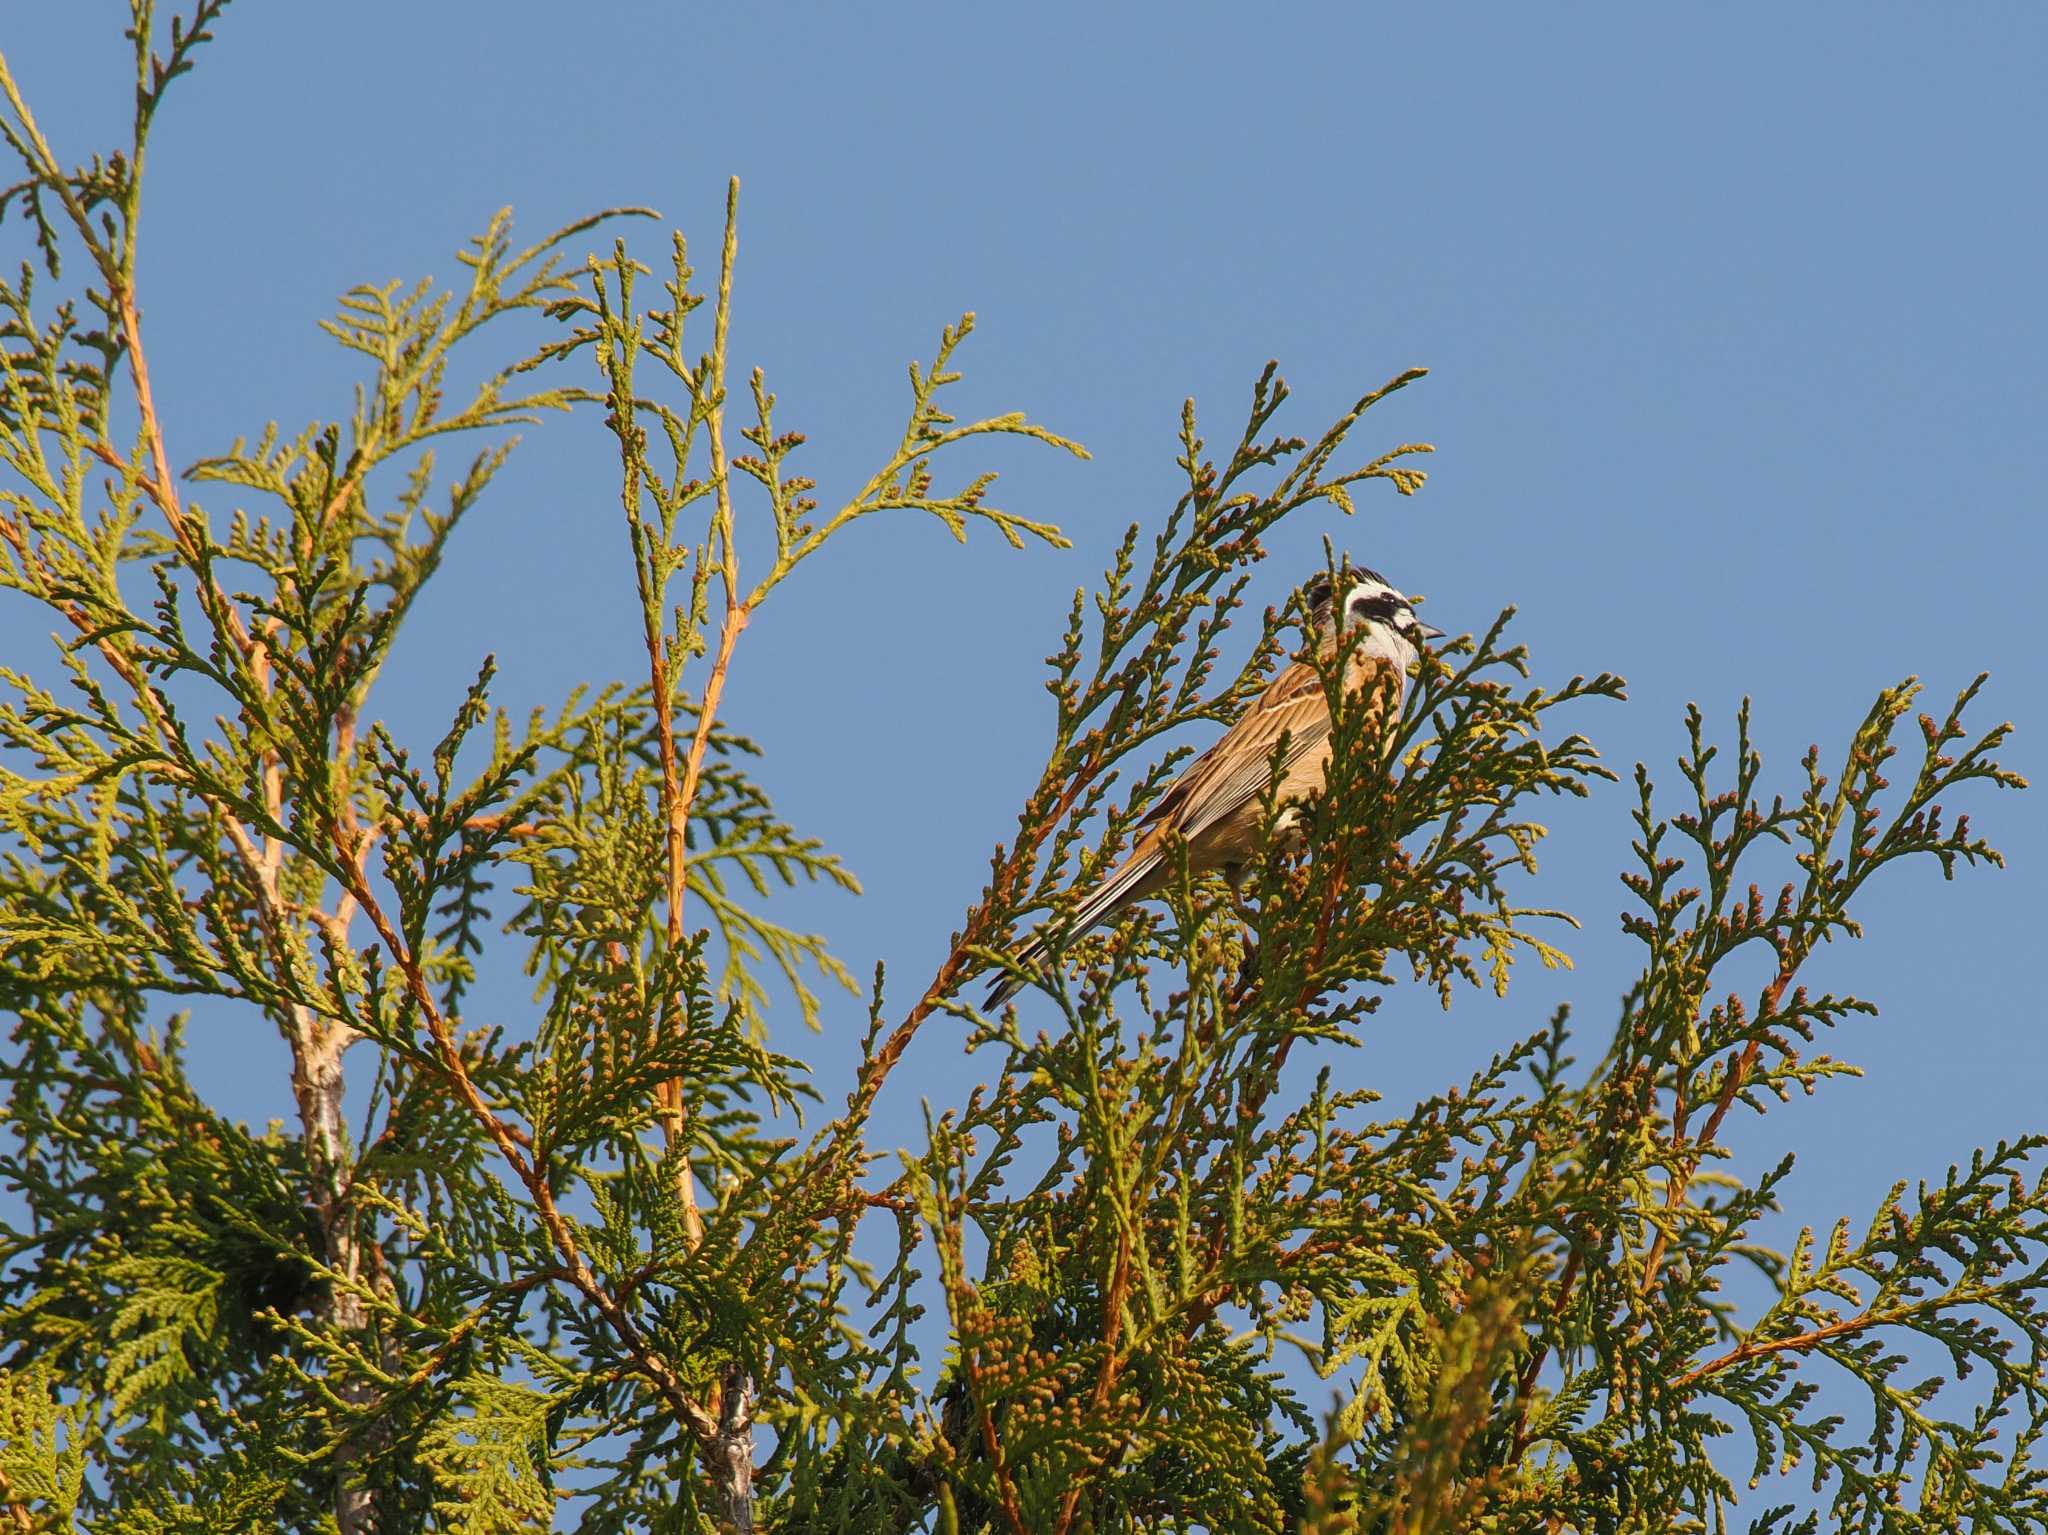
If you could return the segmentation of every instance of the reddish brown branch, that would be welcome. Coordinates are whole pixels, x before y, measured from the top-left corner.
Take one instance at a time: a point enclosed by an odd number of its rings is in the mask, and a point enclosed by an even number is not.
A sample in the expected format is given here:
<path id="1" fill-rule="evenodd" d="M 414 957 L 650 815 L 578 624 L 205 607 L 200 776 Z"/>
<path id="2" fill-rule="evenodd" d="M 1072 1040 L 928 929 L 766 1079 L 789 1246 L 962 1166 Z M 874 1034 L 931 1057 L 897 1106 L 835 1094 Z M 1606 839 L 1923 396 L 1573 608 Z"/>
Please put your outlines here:
<path id="1" fill-rule="evenodd" d="M 544 1172 L 524 1153 L 511 1131 L 486 1104 L 469 1073 L 449 1023 L 441 1013 L 417 960 L 388 920 L 367 881 L 358 873 L 350 878 L 351 893 L 397 965 L 435 1047 L 445 1079 L 458 1100 L 484 1130 L 528 1194 L 562 1262 L 567 1279 L 590 1302 L 633 1359 L 639 1372 L 704 1445 L 714 1443 L 720 1429 L 719 1418 L 691 1397 L 679 1379 L 619 1303 L 590 1270 L 581 1253 L 567 1219 L 561 1214 Z M 353 868 L 353 848 L 339 847 L 345 868 Z"/>
<path id="2" fill-rule="evenodd" d="M 1714 1107 L 1705 1126 L 1687 1149 L 1684 1171 L 1670 1178 L 1664 1202 L 1666 1211 L 1676 1210 L 1683 1201 L 1702 1161 L 1704 1149 L 1712 1144 L 1761 1051 L 1763 1023 L 1776 1009 L 1797 967 L 1797 959 L 1785 963 L 1762 995 L 1756 1017 L 1758 1033 L 1731 1062 Z M 1668 1249 L 1668 1231 L 1660 1228 L 1648 1251 L 1639 1291 L 1646 1295 L 1652 1289 Z M 1674 1119 L 1672 1145 L 1675 1152 L 1683 1143 L 1683 1118 Z"/>
<path id="3" fill-rule="evenodd" d="M 93 441 L 87 445 L 91 452 L 109 467 L 126 476 L 132 477 L 135 483 L 148 497 L 151 502 L 161 508 L 167 499 L 166 492 L 150 474 L 134 465 L 109 443 L 102 441 Z"/>
<path id="4" fill-rule="evenodd" d="M 679 945 L 683 937 L 683 904 L 685 893 L 687 818 L 701 779 L 703 766 L 735 647 L 751 615 L 744 602 L 728 607 L 720 635 L 719 646 L 700 701 L 698 718 L 668 810 L 668 872 L 669 934 L 671 942 Z M 664 686 L 657 689 L 656 711 L 661 740 L 662 765 L 665 781 L 676 774 L 675 745 L 671 704 Z M 656 661 L 661 683 L 667 683 L 666 665 Z"/>
<path id="5" fill-rule="evenodd" d="M 1123 1359 L 1120 1348 L 1124 1310 L 1128 1299 L 1131 1275 L 1131 1245 L 1128 1225 L 1123 1225 L 1119 1232 L 1117 1256 L 1111 1283 L 1105 1290 L 1102 1305 L 1103 1360 L 1090 1399 L 1090 1412 L 1099 1416 L 1108 1405 Z M 1076 1478 L 1065 1493 L 1056 1529 L 1057 1535 L 1065 1535 L 1071 1529 L 1085 1485 L 1082 1479 Z"/>
<path id="6" fill-rule="evenodd" d="M 1094 777 L 1096 765 L 1091 762 L 1076 771 L 1044 816 L 1034 818 L 1037 829 L 1003 860 L 991 881 L 985 899 L 971 911 L 961 933 L 918 1002 L 888 1036 L 862 1072 L 841 1124 L 853 1126 L 869 1111 L 887 1079 L 924 1022 L 957 985 L 972 959 L 970 951 L 991 938 L 991 912 L 1008 907 L 1015 897 L 1016 888 L 1037 849 L 1074 804 Z"/>
<path id="7" fill-rule="evenodd" d="M 239 611 L 204 567 L 200 546 L 178 497 L 164 435 L 154 403 L 149 371 L 141 341 L 139 319 L 132 284 L 124 280 L 115 284 L 122 336 L 135 393 L 142 438 L 151 458 L 153 474 L 137 473 L 137 481 L 161 511 L 182 554 L 239 649 L 254 659 L 264 643 L 251 635 Z M 105 444 L 94 445 L 99 457 L 129 473 L 134 470 Z"/>
<path id="8" fill-rule="evenodd" d="M 1804 1351 L 1836 1338 L 1845 1336 L 1898 1319 L 1899 1313 L 1880 1315 L 1874 1312 L 1867 1312 L 1859 1316 L 1844 1319 L 1809 1332 L 1763 1342 L 1747 1341 L 1714 1359 L 1701 1364 L 1677 1378 L 1673 1385 L 1684 1387 L 1749 1360 L 1787 1351 Z"/>
<path id="9" fill-rule="evenodd" d="M 1703 1159 L 1704 1149 L 1713 1144 L 1761 1051 L 1763 1040 L 1761 1033 L 1732 1058 L 1713 1108 L 1698 1136 L 1687 1142 L 1684 1125 L 1689 1114 L 1682 1081 L 1678 1088 L 1670 1145 L 1676 1155 L 1683 1147 L 1685 1170 L 1670 1178 L 1663 1205 L 1668 1212 L 1679 1208 Z M 1527 1445 L 1527 1405 L 1548 1354 L 1547 1344 L 1534 1349 L 1519 1379 L 1520 1416 L 1513 1446 L 1517 1455 Z M 1551 1313 L 1553 1320 L 1562 1315 L 1583 1267 L 1584 1241 L 1571 1251 L 1560 1274 Z M 1797 968 L 1798 957 L 1786 960 L 1761 997 L 1757 1016 L 1759 1025 L 1776 1009 Z M 1660 1227 L 1647 1252 L 1638 1294 L 1649 1295 L 1669 1249 L 1668 1231 Z M 1688 1382 L 1701 1372 L 1680 1379 Z M 1793 1345 L 1781 1344 L 1760 1352 Z"/>
<path id="10" fill-rule="evenodd" d="M 686 940 L 684 904 L 686 890 L 688 821 L 734 650 L 750 616 L 745 604 L 735 601 L 727 608 L 716 655 L 698 706 L 698 719 L 686 754 L 679 762 L 673 715 L 673 697 L 663 638 L 650 624 L 647 639 L 661 772 L 666 840 L 666 929 L 671 952 L 680 951 Z M 684 1136 L 682 1080 L 664 1082 L 658 1091 L 665 1141 L 676 1156 L 675 1185 L 689 1239 L 693 1246 L 702 1240 L 703 1226 L 687 1149 L 677 1149 Z M 671 1004 L 664 1028 L 672 1031 L 677 1025 Z"/>
<path id="11" fill-rule="evenodd" d="M 1010 1472 L 983 1387 L 978 1342 L 962 1351 L 970 1391 L 975 1401 L 981 1435 L 997 1485 L 1001 1506 L 1012 1535 L 1031 1535 L 1024 1522 L 1013 1476 Z"/>
<path id="12" fill-rule="evenodd" d="M 461 824 L 465 830 L 495 833 L 521 840 L 527 840 L 539 835 L 545 828 L 545 822 L 525 820 L 513 820 L 503 813 L 483 813 L 466 818 Z M 416 828 L 424 828 L 430 819 L 423 811 L 391 806 L 385 813 L 394 820 L 401 820 Z"/>

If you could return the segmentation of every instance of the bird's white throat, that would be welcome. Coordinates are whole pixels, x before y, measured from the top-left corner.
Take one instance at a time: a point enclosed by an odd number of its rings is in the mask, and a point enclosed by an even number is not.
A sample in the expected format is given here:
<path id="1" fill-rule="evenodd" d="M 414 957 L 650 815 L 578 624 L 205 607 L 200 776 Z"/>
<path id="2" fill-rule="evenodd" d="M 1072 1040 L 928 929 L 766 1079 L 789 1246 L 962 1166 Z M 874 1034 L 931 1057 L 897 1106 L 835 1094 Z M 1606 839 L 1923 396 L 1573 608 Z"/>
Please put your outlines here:
<path id="1" fill-rule="evenodd" d="M 1364 635 L 1356 640 L 1357 650 L 1353 653 L 1361 659 L 1374 658 L 1390 662 L 1403 674 L 1418 660 L 1417 647 L 1391 625 L 1376 621 L 1368 621 L 1364 627 Z"/>

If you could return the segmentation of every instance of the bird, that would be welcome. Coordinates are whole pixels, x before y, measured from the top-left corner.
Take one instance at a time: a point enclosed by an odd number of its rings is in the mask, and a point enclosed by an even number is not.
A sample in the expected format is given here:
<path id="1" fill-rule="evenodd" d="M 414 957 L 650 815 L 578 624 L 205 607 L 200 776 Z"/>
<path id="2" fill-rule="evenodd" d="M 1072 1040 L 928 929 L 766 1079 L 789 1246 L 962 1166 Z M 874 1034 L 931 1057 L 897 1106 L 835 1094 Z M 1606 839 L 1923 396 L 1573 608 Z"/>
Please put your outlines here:
<path id="1" fill-rule="evenodd" d="M 1221 871 L 1236 885 L 1246 864 L 1260 856 L 1264 821 L 1262 798 L 1281 737 L 1288 739 L 1279 784 L 1282 803 L 1322 789 L 1331 749 L 1328 701 L 1316 662 L 1299 658 L 1280 672 L 1220 739 L 1189 764 L 1139 825 L 1131 852 L 1082 903 L 1065 929 L 1071 940 L 1160 891 L 1175 874 L 1174 842 L 1185 841 L 1190 872 Z M 1385 707 L 1398 709 L 1408 671 L 1425 641 L 1443 634 L 1417 617 L 1410 599 L 1373 569 L 1346 565 L 1339 573 L 1343 594 L 1341 609 L 1332 599 L 1335 586 L 1328 571 L 1319 571 L 1300 589 L 1322 661 L 1334 655 L 1340 640 L 1350 644 L 1342 683 L 1348 695 L 1371 686 Z M 1046 952 L 1048 936 L 1043 928 L 1012 955 L 1015 971 L 997 980 L 983 1006 L 994 1009 L 1017 992 Z M 1281 836 L 1299 835 L 1299 811 L 1289 807 L 1275 821 Z"/>

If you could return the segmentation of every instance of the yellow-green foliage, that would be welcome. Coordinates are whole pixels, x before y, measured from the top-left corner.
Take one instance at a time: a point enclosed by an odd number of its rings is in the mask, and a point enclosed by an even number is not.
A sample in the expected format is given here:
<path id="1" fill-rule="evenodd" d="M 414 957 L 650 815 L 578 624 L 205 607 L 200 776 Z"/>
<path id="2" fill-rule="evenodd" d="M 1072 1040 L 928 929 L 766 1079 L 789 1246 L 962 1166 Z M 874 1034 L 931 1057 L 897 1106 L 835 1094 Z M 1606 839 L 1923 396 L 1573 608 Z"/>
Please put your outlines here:
<path id="1" fill-rule="evenodd" d="M 1397 716 L 1346 695 L 1325 659 L 1334 753 L 1324 789 L 1239 887 L 1183 874 L 1157 909 L 1075 939 L 1065 925 L 1173 776 L 1175 732 L 1236 717 L 1307 622 L 1298 593 L 1246 621 L 1267 534 L 1306 507 L 1367 516 L 1371 491 L 1418 492 L 1420 443 L 1360 454 L 1351 439 L 1400 374 L 1311 441 L 1277 426 L 1288 391 L 1271 367 L 1221 454 L 1184 412 L 1178 502 L 1132 523 L 1095 590 L 1077 590 L 1049 667 L 1055 713 L 1043 768 L 933 976 L 893 999 L 876 973 L 852 1080 L 823 1080 L 768 1044 L 760 1009 L 785 988 L 807 1020 L 842 1027 L 858 989 L 823 941 L 774 915 L 787 887 L 858 882 L 769 803 L 724 688 L 753 612 L 855 520 L 913 512 L 951 533 L 1066 545 L 1057 529 L 991 503 L 992 476 L 955 462 L 997 434 L 1081 450 L 1018 412 L 960 424 L 946 410 L 969 315 L 910 374 L 906 426 L 844 498 L 822 499 L 759 371 L 735 391 L 726 360 L 739 210 L 734 186 L 715 278 L 701 293 L 679 233 L 644 267 L 609 212 L 521 248 L 502 215 L 461 254 L 462 282 L 353 289 L 326 331 L 368 367 L 352 405 L 295 433 L 271 425 L 175 473 L 136 324 L 136 217 L 147 133 L 226 1 L 160 23 L 136 0 L 134 138 L 80 165 L 58 158 L 0 62 L 20 179 L 0 200 L 37 255 L 0 287 L 0 589 L 57 630 L 56 657 L 0 673 L 0 1181 L 27 1214 L 0 1232 L 0 1526 L 34 1530 L 622 1530 L 1403 1532 L 2042 1529 L 2044 1141 L 1997 1145 L 1858 1222 L 1825 1218 L 1784 1256 L 1757 1245 L 1786 1169 L 1746 1181 L 1721 1164 L 1723 1122 L 1852 1068 L 1806 1047 L 1869 1005 L 1802 988 L 1802 968 L 1881 869 L 1997 860 L 1941 803 L 1960 789 L 2019 785 L 1962 720 L 1976 683 L 1908 749 L 1912 683 L 1877 700 L 1840 770 L 1771 796 L 1743 714 L 1725 765 L 1694 714 L 1676 814 L 1639 771 L 1630 927 L 1644 954 L 1611 1036 L 1581 1065 L 1563 1015 L 1440 1096 L 1392 1110 L 1333 1071 L 1395 982 L 1507 992 L 1519 958 L 1563 966 L 1562 915 L 1526 905 L 1541 799 L 1611 776 L 1571 720 L 1623 691 L 1614 675 L 1537 684 L 1507 616 L 1423 655 Z M 440 741 L 404 742 L 377 717 L 380 668 L 455 528 L 508 469 L 507 426 L 588 406 L 611 428 L 647 668 L 518 721 L 491 706 L 489 660 Z M 281 1033 L 296 1119 L 254 1134 L 195 1093 L 164 1000 Z M 496 921 L 523 943 L 538 1023 L 523 1033 L 464 1013 Z M 913 1051 L 961 1086 L 914 1136 L 871 1120 L 885 1083 Z M 1808 1473 L 1811 1509 L 1752 1508 L 1751 1471 Z M 1914 1338 L 1976 1373 L 1967 1388 L 1902 1373 Z M 986 1015 L 970 993 L 1001 974 L 1029 983 L 1023 1007 Z M 1747 884 L 1769 846 L 1798 855 L 1782 894 Z M 1871 1409 L 1853 1430 L 1816 1393 L 1830 1376 Z M 1770 961 L 1762 987 L 1738 996 L 1722 967 L 1752 953 Z M 1052 963 L 1015 966 L 1020 935 L 1043 927 Z M 529 353 L 505 341 L 519 317 L 556 327 Z"/>

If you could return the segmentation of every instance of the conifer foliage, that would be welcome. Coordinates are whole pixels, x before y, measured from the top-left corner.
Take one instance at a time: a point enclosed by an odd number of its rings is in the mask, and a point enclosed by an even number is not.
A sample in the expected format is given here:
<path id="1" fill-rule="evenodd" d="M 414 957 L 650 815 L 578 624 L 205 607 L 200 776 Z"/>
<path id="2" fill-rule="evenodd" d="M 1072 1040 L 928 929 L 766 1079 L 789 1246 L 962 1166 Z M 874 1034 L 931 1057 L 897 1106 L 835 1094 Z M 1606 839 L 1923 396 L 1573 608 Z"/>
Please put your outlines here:
<path id="1" fill-rule="evenodd" d="M 1542 801 L 1610 776 L 1576 722 L 1623 687 L 1613 675 L 1537 685 L 1508 620 L 1424 653 L 1398 713 L 1346 692 L 1326 660 L 1334 754 L 1322 794 L 1263 812 L 1300 823 L 1237 887 L 1183 870 L 1160 904 L 1081 937 L 1069 920 L 1184 760 L 1186 729 L 1232 720 L 1287 653 L 1314 654 L 1300 595 L 1249 609 L 1269 530 L 1303 510 L 1421 488 L 1420 443 L 1362 456 L 1351 439 L 1401 374 L 1311 440 L 1280 425 L 1288 389 L 1269 367 L 1242 430 L 1213 452 L 1184 412 L 1179 502 L 1130 528 L 1093 593 L 1077 592 L 1052 657 L 1046 764 L 935 973 L 920 988 L 858 987 L 822 940 L 776 918 L 779 890 L 854 876 L 768 802 L 725 684 L 752 615 L 859 518 L 928 514 L 955 537 L 1066 543 L 1056 528 L 999 507 L 966 456 L 998 433 L 1082 451 L 1020 413 L 961 423 L 946 408 L 968 315 L 910 372 L 907 422 L 866 483 L 825 499 L 761 374 L 728 376 L 737 186 L 714 271 L 701 282 L 680 234 L 651 262 L 627 244 L 645 211 L 619 208 L 522 247 L 501 216 L 462 252 L 459 283 L 356 288 L 325 327 L 367 379 L 345 413 L 174 466 L 145 351 L 135 273 L 144 151 L 166 91 L 211 36 L 227 0 L 161 20 L 131 0 L 136 110 L 128 143 L 80 162 L 59 156 L 0 59 L 16 178 L 0 208 L 28 257 L 0 286 L 0 586 L 56 629 L 48 662 L 0 670 L 0 1526 L 27 1531 L 1081 1531 L 2011 1531 L 2048 1526 L 2044 1143 L 2001 1143 L 1855 1217 L 1823 1217 L 1780 1254 L 1757 1238 L 1791 1163 L 1747 1179 L 1725 1161 L 1724 1128 L 1852 1069 L 1811 1045 L 1871 1006 L 1801 984 L 1818 944 L 1851 936 L 1864 883 L 1999 860 L 1947 805 L 1958 791 L 2020 786 L 1965 717 L 1982 685 L 1917 718 L 1910 681 L 1876 700 L 1838 768 L 1811 756 L 1781 796 L 1738 721 L 1726 756 L 1691 716 L 1675 810 L 1638 768 L 1629 928 L 1644 956 L 1614 1029 L 1588 1049 L 1563 1016 L 1412 1110 L 1380 1106 L 1347 1052 L 1398 981 L 1411 999 L 1508 988 L 1517 961 L 1563 965 L 1561 915 L 1527 905 Z M 489 659 L 440 740 L 404 741 L 379 721 L 376 683 L 414 601 L 508 462 L 508 427 L 576 407 L 601 412 L 612 436 L 647 668 L 519 721 L 492 707 Z M 256 1132 L 207 1104 L 185 1074 L 186 1031 L 273 1028 L 289 1046 L 295 1121 Z M 908 1155 L 870 1117 L 910 1052 L 966 1059 Z M 864 1045 L 850 1082 L 817 1079 L 762 1015 L 771 993 Z M 525 1020 L 470 1006 L 499 927 L 523 947 L 537 1005 Z M 1019 1005 L 985 1013 L 975 982 L 1024 979 Z M 1054 959 L 1041 970 L 1009 957 L 1041 925 Z M 1791 877 L 1775 894 L 1753 882 L 1782 848 Z M 1769 975 L 1752 994 L 1727 977 L 1758 953 Z"/>

